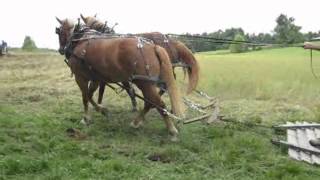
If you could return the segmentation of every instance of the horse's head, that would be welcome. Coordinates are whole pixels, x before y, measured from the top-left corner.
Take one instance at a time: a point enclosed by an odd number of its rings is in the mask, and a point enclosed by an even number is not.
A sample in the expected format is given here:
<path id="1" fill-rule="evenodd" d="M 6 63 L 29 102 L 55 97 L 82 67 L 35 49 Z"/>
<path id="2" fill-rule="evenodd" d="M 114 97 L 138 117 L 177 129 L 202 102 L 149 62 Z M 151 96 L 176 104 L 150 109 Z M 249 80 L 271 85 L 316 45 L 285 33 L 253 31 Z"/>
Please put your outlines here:
<path id="1" fill-rule="evenodd" d="M 89 16 L 85 17 L 81 14 L 80 13 L 81 18 L 86 25 L 91 28 L 96 28 L 96 26 L 102 25 L 103 27 L 104 23 L 99 21 L 96 17 L 96 15 L 94 16 Z"/>
<path id="2" fill-rule="evenodd" d="M 113 27 L 109 27 L 107 24 L 107 20 L 105 23 L 99 20 L 96 16 L 97 15 L 93 16 L 89 16 L 85 17 L 81 14 L 80 13 L 81 18 L 85 24 L 87 26 L 92 29 L 94 29 L 100 32 L 104 33 L 108 33 L 113 34 L 115 33 L 114 28 L 114 27 L 118 25 L 118 23 L 116 23 Z"/>
<path id="3" fill-rule="evenodd" d="M 60 19 L 56 17 L 57 21 L 60 23 L 60 27 L 57 27 L 56 30 L 56 34 L 58 34 L 59 38 L 59 53 L 62 55 L 64 55 L 64 50 L 68 42 L 72 36 L 75 26 L 73 22 L 70 20 L 69 19 L 61 20 Z"/>

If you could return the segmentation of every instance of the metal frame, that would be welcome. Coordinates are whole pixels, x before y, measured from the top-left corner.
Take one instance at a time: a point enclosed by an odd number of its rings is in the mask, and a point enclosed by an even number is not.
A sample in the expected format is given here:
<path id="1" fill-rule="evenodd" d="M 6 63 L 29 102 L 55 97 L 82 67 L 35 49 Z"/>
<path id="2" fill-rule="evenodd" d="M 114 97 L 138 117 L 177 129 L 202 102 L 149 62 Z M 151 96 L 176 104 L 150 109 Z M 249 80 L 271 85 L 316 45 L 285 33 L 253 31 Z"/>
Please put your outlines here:
<path id="1" fill-rule="evenodd" d="M 207 122 L 205 123 L 210 124 L 220 119 L 219 112 L 220 114 L 220 108 L 218 99 L 211 97 L 202 91 L 196 90 L 194 92 L 199 95 L 201 95 L 199 96 L 206 99 L 209 101 L 208 104 L 203 105 L 199 103 L 194 102 L 191 100 L 185 97 L 184 96 L 183 100 L 186 106 L 195 111 L 201 114 L 200 116 L 184 119 L 183 124 L 188 124 L 200 121 Z"/>
<path id="2" fill-rule="evenodd" d="M 274 139 L 270 141 L 276 145 L 282 145 L 288 148 L 288 153 L 289 157 L 299 161 L 304 161 L 311 164 L 316 164 L 320 165 L 320 151 L 319 147 L 317 143 L 318 143 L 320 136 L 320 124 L 311 123 L 305 122 L 288 122 L 285 124 L 272 127 L 278 129 L 286 129 L 286 133 L 287 139 L 286 141 L 282 140 Z M 316 144 L 313 144 L 314 141 Z"/>

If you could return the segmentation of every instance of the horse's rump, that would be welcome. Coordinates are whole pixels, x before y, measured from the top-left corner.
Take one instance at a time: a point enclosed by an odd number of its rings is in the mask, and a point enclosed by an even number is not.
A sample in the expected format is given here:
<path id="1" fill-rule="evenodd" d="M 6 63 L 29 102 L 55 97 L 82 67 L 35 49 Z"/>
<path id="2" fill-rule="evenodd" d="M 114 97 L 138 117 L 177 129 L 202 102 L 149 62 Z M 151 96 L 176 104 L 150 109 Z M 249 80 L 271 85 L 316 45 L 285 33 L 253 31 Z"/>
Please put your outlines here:
<path id="1" fill-rule="evenodd" d="M 138 34 L 136 35 L 141 36 L 148 39 L 152 40 L 154 43 L 155 44 L 160 46 L 166 49 L 167 52 L 171 61 L 176 61 L 180 58 L 179 57 L 178 53 L 176 49 L 172 43 L 174 43 L 175 42 L 171 39 L 170 39 L 165 35 L 161 33 L 157 32 L 153 32 L 149 33 L 144 33 Z"/>

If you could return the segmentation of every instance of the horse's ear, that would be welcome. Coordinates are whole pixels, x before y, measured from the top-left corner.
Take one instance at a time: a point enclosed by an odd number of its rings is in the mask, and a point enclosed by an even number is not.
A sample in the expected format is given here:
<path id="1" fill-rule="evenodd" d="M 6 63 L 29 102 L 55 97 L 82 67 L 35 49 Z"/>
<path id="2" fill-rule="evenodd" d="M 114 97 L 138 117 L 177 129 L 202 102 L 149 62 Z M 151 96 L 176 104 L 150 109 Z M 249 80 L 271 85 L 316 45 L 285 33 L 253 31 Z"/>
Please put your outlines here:
<path id="1" fill-rule="evenodd" d="M 81 19 L 85 22 L 83 23 L 86 23 L 86 19 L 81 13 L 80 15 Z"/>
<path id="2" fill-rule="evenodd" d="M 61 24 L 63 24 L 62 20 L 60 20 L 60 19 L 56 17 L 56 20 Z"/>

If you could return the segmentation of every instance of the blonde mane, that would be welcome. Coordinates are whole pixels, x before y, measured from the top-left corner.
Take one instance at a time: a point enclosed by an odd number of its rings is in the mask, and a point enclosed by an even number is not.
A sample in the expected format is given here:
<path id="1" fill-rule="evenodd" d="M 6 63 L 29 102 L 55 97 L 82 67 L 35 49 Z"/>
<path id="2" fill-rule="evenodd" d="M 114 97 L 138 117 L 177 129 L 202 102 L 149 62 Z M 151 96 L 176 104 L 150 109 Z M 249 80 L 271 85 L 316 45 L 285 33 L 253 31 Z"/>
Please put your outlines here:
<path id="1" fill-rule="evenodd" d="M 73 28 L 75 25 L 73 20 L 67 18 L 63 21 L 67 26 L 68 27 Z"/>
<path id="2" fill-rule="evenodd" d="M 95 29 L 101 29 L 105 27 L 105 24 L 101 21 L 99 20 L 95 17 L 89 16 L 85 17 L 81 16 L 86 25 L 90 28 Z"/>
<path id="3" fill-rule="evenodd" d="M 64 26 L 65 30 L 69 31 L 69 33 L 70 37 L 73 33 L 75 26 L 75 24 L 73 20 L 66 18 L 67 19 L 63 20 L 63 25 L 61 26 Z"/>

